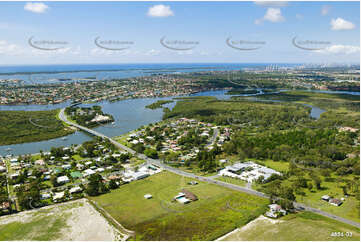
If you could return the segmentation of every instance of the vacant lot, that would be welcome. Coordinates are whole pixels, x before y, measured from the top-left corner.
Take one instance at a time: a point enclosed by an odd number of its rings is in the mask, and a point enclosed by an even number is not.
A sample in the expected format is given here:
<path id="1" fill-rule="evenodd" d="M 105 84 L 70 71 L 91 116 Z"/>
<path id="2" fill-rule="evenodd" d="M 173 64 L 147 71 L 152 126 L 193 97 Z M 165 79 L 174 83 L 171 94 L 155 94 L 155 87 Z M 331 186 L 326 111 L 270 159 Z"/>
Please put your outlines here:
<path id="1" fill-rule="evenodd" d="M 0 145 L 6 145 L 20 143 L 39 141 L 51 139 L 67 135 L 75 131 L 70 128 L 63 125 L 63 124 L 57 117 L 58 110 L 50 110 L 46 111 L 0 111 Z"/>
<path id="2" fill-rule="evenodd" d="M 307 241 L 341 241 L 345 240 L 358 241 L 360 238 L 360 231 L 356 228 L 327 218 L 310 212 L 304 212 L 302 213 L 288 215 L 280 219 L 276 220 L 271 219 L 261 216 L 255 220 L 224 237 L 220 240 L 235 241 L 253 240 L 266 241 L 298 241 L 302 240 Z M 343 237 L 341 236 L 335 237 L 331 236 L 331 232 L 343 232 Z"/>
<path id="3" fill-rule="evenodd" d="M 80 200 L 71 202 L 47 207 L 34 211 L 28 211 L 8 216 L 0 217 L 0 240 L 61 240 L 98 240 L 107 241 L 118 240 L 121 236 L 116 229 L 112 226 L 88 203 L 86 199 L 82 199 Z"/>
<path id="4" fill-rule="evenodd" d="M 127 184 L 107 194 L 97 197 L 91 198 L 95 201 L 108 212 L 120 223 L 128 229 L 135 231 L 137 240 L 210 240 L 215 239 L 228 232 L 248 222 L 257 217 L 264 212 L 266 208 L 267 200 L 246 194 L 237 192 L 218 186 L 201 182 L 197 185 L 189 185 L 188 182 L 192 180 L 167 172 L 163 172 L 145 179 Z M 179 193 L 183 187 L 197 195 L 199 200 L 185 205 L 176 202 L 172 202 L 173 197 Z M 143 196 L 148 193 L 152 195 L 152 199 L 146 200 Z"/>

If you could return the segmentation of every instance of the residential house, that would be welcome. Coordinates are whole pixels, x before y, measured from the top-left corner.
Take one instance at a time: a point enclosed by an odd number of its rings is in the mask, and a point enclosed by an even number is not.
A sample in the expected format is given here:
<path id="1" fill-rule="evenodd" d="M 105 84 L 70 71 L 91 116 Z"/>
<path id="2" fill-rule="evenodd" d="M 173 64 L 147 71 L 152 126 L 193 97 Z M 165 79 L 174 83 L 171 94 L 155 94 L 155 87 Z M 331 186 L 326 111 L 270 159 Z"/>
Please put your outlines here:
<path id="1" fill-rule="evenodd" d="M 84 171 L 83 174 L 85 177 L 88 176 L 95 174 L 95 172 L 93 170 L 89 169 L 88 169 Z"/>
<path id="2" fill-rule="evenodd" d="M 56 202 L 57 202 L 62 199 L 64 198 L 65 194 L 64 190 L 63 192 L 55 193 L 53 197 L 53 201 Z"/>
<path id="3" fill-rule="evenodd" d="M 82 189 L 78 186 L 71 188 L 69 191 L 70 194 L 77 193 L 83 192 L 82 191 Z"/>
<path id="4" fill-rule="evenodd" d="M 0 167 L 0 172 L 6 172 L 7 169 L 5 168 L 7 167 L 1 166 Z"/>
<path id="5" fill-rule="evenodd" d="M 335 206 L 340 206 L 343 202 L 341 200 L 334 198 L 332 199 L 331 200 L 330 198 L 329 203 Z"/>
<path id="6" fill-rule="evenodd" d="M 57 178 L 57 183 L 62 184 L 68 183 L 70 181 L 68 177 L 66 176 L 61 176 Z"/>
<path id="7" fill-rule="evenodd" d="M 192 201 L 186 198 L 184 193 L 178 193 L 178 195 L 174 197 L 174 201 L 175 200 L 180 203 L 185 204 L 189 203 Z"/>
<path id="8" fill-rule="evenodd" d="M 328 202 L 331 198 L 329 195 L 324 195 L 320 198 L 323 200 Z"/>
<path id="9" fill-rule="evenodd" d="M 35 165 L 44 166 L 45 164 L 44 160 L 40 159 L 38 161 L 37 159 L 34 163 Z"/>
<path id="10" fill-rule="evenodd" d="M 276 204 L 272 204 L 270 205 L 269 206 L 270 210 L 266 212 L 266 214 L 265 215 L 269 217 L 276 218 L 280 216 L 281 215 L 285 215 L 287 214 L 286 210 L 282 209 L 282 207 L 280 205 Z"/>
<path id="11" fill-rule="evenodd" d="M 182 189 L 182 193 L 184 194 L 186 198 L 192 201 L 197 201 L 198 199 L 198 197 L 193 193 L 185 189 Z"/>

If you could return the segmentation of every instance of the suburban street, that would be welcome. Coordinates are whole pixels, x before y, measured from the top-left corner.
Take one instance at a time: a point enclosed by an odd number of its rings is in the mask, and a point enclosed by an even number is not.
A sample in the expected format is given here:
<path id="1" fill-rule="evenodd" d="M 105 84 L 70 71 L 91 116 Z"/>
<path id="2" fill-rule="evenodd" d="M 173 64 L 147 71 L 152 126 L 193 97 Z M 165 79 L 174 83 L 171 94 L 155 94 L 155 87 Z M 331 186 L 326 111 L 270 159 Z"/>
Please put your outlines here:
<path id="1" fill-rule="evenodd" d="M 219 131 L 217 127 L 216 130 L 215 128 L 212 136 L 211 139 L 206 146 L 207 148 L 213 145 L 216 140 L 216 139 L 218 136 Z"/>
<path id="2" fill-rule="evenodd" d="M 165 164 L 159 159 L 154 159 L 146 157 L 144 154 L 140 154 L 133 150 L 121 144 L 109 137 L 105 136 L 105 135 L 95 131 L 79 125 L 69 121 L 64 113 L 65 109 L 64 108 L 59 112 L 59 117 L 62 121 L 79 129 L 104 139 L 107 139 L 117 147 L 126 151 L 144 160 L 149 164 L 153 164 L 173 173 L 183 176 L 218 185 L 234 190 L 265 198 L 270 198 L 265 194 L 247 187 L 243 187 L 228 183 L 216 180 L 211 177 L 198 176 L 194 174 L 183 171 Z M 356 222 L 328 213 L 312 207 L 307 206 L 301 203 L 294 202 L 294 206 L 296 209 L 313 212 L 332 219 L 354 226 L 360 228 L 360 224 Z M 219 130 L 215 130 L 215 136 L 212 137 L 213 142 L 217 136 Z"/>

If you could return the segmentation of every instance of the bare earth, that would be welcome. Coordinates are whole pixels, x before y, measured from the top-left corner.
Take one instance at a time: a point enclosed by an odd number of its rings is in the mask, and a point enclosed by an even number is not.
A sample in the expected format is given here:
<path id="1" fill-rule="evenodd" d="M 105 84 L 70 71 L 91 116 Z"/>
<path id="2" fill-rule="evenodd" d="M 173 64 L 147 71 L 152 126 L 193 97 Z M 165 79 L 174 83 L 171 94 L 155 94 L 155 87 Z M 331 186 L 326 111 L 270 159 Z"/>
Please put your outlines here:
<path id="1" fill-rule="evenodd" d="M 232 240 L 230 241 L 237 240 L 239 241 L 243 239 L 241 238 L 240 237 L 241 232 L 245 232 L 261 224 L 273 224 L 280 223 L 284 222 L 280 220 L 276 220 L 268 218 L 262 215 L 256 219 L 250 222 L 241 228 L 238 228 L 223 236 L 217 239 L 216 241 L 223 241 Z"/>
<path id="2" fill-rule="evenodd" d="M 12 222 L 31 223 L 35 217 L 44 216 L 48 216 L 61 217 L 66 219 L 66 225 L 61 231 L 60 236 L 53 240 L 92 241 L 107 241 L 122 240 L 122 234 L 113 226 L 97 211 L 89 203 L 86 198 L 74 201 L 46 207 L 40 209 L 23 212 L 8 216 L 0 217 L 0 225 L 8 224 Z M 27 240 L 32 238 L 23 238 Z"/>

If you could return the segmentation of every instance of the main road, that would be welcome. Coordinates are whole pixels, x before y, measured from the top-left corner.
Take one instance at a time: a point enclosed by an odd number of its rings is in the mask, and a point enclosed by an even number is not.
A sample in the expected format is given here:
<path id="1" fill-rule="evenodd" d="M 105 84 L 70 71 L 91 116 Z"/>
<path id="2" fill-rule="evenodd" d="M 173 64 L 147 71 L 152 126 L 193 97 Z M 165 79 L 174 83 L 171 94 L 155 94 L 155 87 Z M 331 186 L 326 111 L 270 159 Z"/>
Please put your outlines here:
<path id="1" fill-rule="evenodd" d="M 137 157 L 146 161 L 147 163 L 156 165 L 166 170 L 179 175 L 218 185 L 234 190 L 258 196 L 265 198 L 269 198 L 266 194 L 252 189 L 251 188 L 243 187 L 228 183 L 216 180 L 213 178 L 200 176 L 180 170 L 176 168 L 167 165 L 162 162 L 158 159 L 153 159 L 148 157 L 143 154 L 140 154 L 126 146 L 123 145 L 111 138 L 103 134 L 93 130 L 69 121 L 64 113 L 65 109 L 64 108 L 60 110 L 59 117 L 62 121 L 68 124 L 93 135 L 109 140 L 112 143 L 117 147 L 137 156 Z M 324 216 L 341 222 L 349 224 L 356 227 L 360 228 L 360 224 L 356 222 L 322 211 L 318 209 L 307 206 L 303 204 L 294 202 L 294 208 L 301 210 L 310 211 Z"/>

